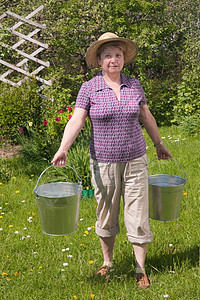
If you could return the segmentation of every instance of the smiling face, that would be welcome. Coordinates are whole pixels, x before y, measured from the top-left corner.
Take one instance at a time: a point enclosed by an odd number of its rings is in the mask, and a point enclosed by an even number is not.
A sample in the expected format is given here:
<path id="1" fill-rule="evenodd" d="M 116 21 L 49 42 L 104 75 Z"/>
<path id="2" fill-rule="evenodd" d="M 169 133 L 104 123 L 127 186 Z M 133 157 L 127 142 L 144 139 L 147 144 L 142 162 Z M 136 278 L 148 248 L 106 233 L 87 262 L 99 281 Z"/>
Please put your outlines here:
<path id="1" fill-rule="evenodd" d="M 109 47 L 105 47 L 101 53 L 98 58 L 98 62 L 99 64 L 102 68 L 102 74 L 104 75 L 105 73 L 109 75 L 114 74 L 120 73 L 124 65 L 124 55 L 123 51 L 119 48 L 114 46 L 107 46 Z"/>

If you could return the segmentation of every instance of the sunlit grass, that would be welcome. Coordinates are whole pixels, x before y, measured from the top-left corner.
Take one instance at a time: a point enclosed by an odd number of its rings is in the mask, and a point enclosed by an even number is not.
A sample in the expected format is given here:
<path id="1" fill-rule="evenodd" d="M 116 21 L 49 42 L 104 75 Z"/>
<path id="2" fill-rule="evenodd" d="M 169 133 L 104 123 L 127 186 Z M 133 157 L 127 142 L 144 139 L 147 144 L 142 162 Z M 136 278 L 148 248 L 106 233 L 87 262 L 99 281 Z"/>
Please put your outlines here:
<path id="1" fill-rule="evenodd" d="M 142 291 L 138 290 L 134 277 L 135 267 L 135 259 L 132 253 L 132 247 L 126 239 L 126 232 L 123 222 L 123 209 L 121 205 L 120 216 L 120 226 L 121 230 L 117 237 L 114 252 L 114 270 L 111 274 L 109 280 L 94 277 L 94 273 L 101 265 L 103 260 L 99 241 L 94 228 L 96 218 L 95 214 L 96 204 L 95 199 L 82 200 L 81 205 L 77 232 L 71 235 L 60 237 L 47 236 L 42 233 L 40 220 L 33 190 L 37 180 L 36 176 L 26 176 L 21 169 L 9 182 L 0 184 L 0 234 L 1 252 L 0 257 L 1 261 L 0 268 L 0 295 L 2 299 L 103 299 L 123 299 L 199 299 L 200 294 L 199 285 L 199 204 L 200 197 L 199 192 L 200 163 L 199 154 L 200 142 L 198 138 L 186 136 L 176 128 L 161 128 L 160 132 L 166 145 L 170 150 L 173 156 L 183 167 L 188 177 L 182 199 L 180 215 L 177 220 L 165 222 L 150 220 L 151 229 L 155 238 L 148 248 L 146 264 L 146 269 L 151 281 L 151 286 L 148 290 Z M 182 169 L 173 161 L 167 162 L 152 162 L 149 166 L 149 171 L 152 175 L 158 172 L 175 173 L 180 176 L 184 176 Z M 145 134 L 148 148 L 147 153 L 149 162 L 156 157 L 155 150 L 149 139 Z"/>

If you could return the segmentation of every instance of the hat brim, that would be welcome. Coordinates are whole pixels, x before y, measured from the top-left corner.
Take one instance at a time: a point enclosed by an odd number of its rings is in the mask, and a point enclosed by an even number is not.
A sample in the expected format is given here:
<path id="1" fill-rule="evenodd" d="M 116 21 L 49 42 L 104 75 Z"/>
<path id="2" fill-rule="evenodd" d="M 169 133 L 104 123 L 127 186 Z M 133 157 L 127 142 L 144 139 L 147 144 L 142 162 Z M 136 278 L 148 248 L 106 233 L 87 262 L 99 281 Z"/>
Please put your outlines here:
<path id="1" fill-rule="evenodd" d="M 125 44 L 126 48 L 126 52 L 124 56 L 124 64 L 128 64 L 128 63 L 132 62 L 137 55 L 138 53 L 138 49 L 135 43 L 132 41 L 126 38 L 122 38 L 118 37 L 120 38 L 110 38 L 102 40 L 97 41 L 91 44 L 91 45 L 88 49 L 86 55 L 86 60 L 88 67 L 93 68 L 97 68 L 101 66 L 98 63 L 97 52 L 99 47 L 105 43 L 109 42 L 118 41 L 119 41 Z"/>

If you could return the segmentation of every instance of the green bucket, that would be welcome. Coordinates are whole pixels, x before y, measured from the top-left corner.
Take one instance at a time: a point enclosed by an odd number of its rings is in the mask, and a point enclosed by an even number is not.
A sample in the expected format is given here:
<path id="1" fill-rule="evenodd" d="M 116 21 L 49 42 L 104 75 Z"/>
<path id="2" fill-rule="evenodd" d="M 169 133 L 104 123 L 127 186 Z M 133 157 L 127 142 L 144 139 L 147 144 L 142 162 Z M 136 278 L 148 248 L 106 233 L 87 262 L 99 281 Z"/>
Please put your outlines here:
<path id="1" fill-rule="evenodd" d="M 78 222 L 80 205 L 80 201 L 82 192 L 81 181 L 78 175 L 74 169 L 70 165 L 65 165 L 72 169 L 76 174 L 80 181 L 79 184 L 72 183 L 66 182 L 53 182 L 41 185 L 38 186 L 39 181 L 45 171 L 51 167 L 46 168 L 41 174 L 38 179 L 36 186 L 33 190 L 36 196 L 36 200 L 39 212 L 40 219 L 43 233 L 48 234 L 46 235 L 61 236 L 71 234 L 77 231 Z"/>

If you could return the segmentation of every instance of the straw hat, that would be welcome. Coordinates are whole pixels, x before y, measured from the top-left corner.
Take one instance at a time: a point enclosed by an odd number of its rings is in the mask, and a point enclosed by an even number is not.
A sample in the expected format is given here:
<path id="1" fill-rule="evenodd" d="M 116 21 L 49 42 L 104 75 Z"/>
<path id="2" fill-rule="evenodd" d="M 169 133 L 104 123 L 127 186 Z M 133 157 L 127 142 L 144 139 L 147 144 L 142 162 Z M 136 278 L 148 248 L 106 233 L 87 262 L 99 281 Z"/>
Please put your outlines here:
<path id="1" fill-rule="evenodd" d="M 99 38 L 96 42 L 92 43 L 90 47 L 88 49 L 86 55 L 86 61 L 89 67 L 91 68 L 95 68 L 100 67 L 98 63 L 97 54 L 98 48 L 103 44 L 109 42 L 115 41 L 119 41 L 125 44 L 126 48 L 126 52 L 124 56 L 124 63 L 127 64 L 131 62 L 137 55 L 138 51 L 137 47 L 134 42 L 126 38 L 122 38 L 117 36 L 116 34 L 108 32 L 107 32 L 102 35 Z"/>

